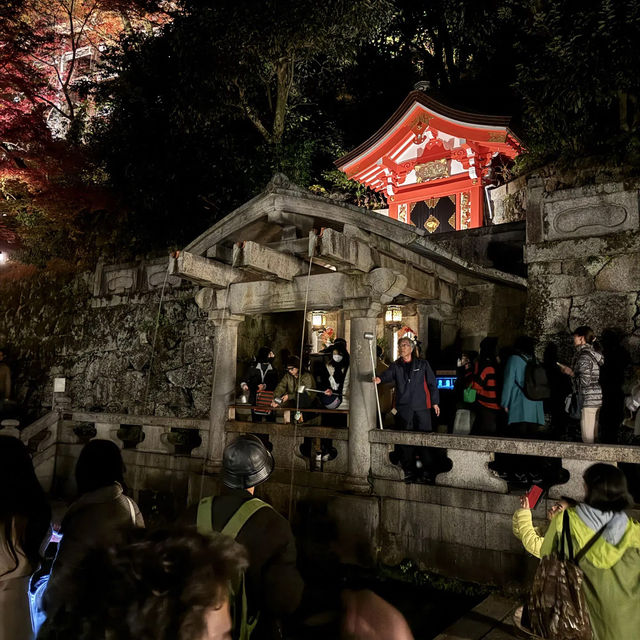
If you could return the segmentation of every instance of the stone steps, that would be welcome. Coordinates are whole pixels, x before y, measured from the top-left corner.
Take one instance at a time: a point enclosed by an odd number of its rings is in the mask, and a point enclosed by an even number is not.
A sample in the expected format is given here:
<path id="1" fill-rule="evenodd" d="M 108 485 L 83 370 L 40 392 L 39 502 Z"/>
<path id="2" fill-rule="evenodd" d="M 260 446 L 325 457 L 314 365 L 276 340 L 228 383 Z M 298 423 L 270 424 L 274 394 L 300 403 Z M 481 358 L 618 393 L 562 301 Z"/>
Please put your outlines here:
<path id="1" fill-rule="evenodd" d="M 435 640 L 503 640 L 520 639 L 524 637 L 513 624 L 513 612 L 521 603 L 517 600 L 496 595 L 491 595 L 463 616 L 442 633 L 435 638 Z"/>

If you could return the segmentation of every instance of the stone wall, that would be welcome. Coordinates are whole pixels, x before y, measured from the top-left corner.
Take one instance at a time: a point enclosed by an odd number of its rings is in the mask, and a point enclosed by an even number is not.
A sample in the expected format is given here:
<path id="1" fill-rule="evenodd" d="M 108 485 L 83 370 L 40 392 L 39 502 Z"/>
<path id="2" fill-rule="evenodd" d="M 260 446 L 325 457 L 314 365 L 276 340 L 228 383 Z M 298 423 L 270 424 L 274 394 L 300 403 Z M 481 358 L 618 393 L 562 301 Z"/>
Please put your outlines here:
<path id="1" fill-rule="evenodd" d="M 166 259 L 149 262 L 109 265 L 99 264 L 95 272 L 78 275 L 44 273 L 1 283 L 0 345 L 5 346 L 14 377 L 14 396 L 20 408 L 23 423 L 30 421 L 52 405 L 53 377 L 66 378 L 65 394 L 56 394 L 56 402 L 77 410 L 195 418 L 209 417 L 214 360 L 213 347 L 214 325 L 194 301 L 198 287 L 167 273 Z M 242 377 L 252 357 L 262 344 L 271 346 L 276 356 L 275 366 L 281 373 L 286 356 L 299 353 L 302 312 L 247 316 L 238 330 L 238 376 Z"/>
<path id="2" fill-rule="evenodd" d="M 51 405 L 53 377 L 66 378 L 66 391 L 57 401 L 85 410 L 195 417 L 206 416 L 209 410 L 213 357 L 211 342 L 213 328 L 194 302 L 195 289 L 178 278 L 168 276 L 165 283 L 166 260 L 150 262 L 110 267 L 99 266 L 94 273 L 78 275 L 54 275 L 41 272 L 30 278 L 1 284 L 4 313 L 0 317 L 0 341 L 6 346 L 15 381 L 14 397 L 31 417 Z"/>
<path id="3" fill-rule="evenodd" d="M 638 197 L 639 183 L 601 184 L 546 193 L 541 179 L 533 177 L 528 182 L 530 192 L 527 216 L 527 235 L 526 260 L 529 266 L 529 294 L 528 317 L 531 329 L 540 337 L 554 339 L 566 337 L 576 326 L 588 324 L 600 335 L 609 330 L 620 335 L 622 346 L 627 349 L 633 362 L 640 362 L 640 227 Z"/>
<path id="4" fill-rule="evenodd" d="M 614 439 L 622 418 L 622 399 L 637 378 L 640 359 L 640 258 L 639 181 L 593 184 L 585 186 L 552 190 L 556 185 L 547 178 L 531 176 L 528 181 L 527 240 L 525 259 L 528 265 L 529 292 L 527 310 L 528 330 L 540 340 L 540 350 L 554 344 L 558 350 L 557 361 L 571 363 L 574 354 L 571 332 L 581 325 L 591 326 L 600 339 L 606 361 L 601 372 L 604 400 L 599 422 L 606 438 Z"/>
<path id="5" fill-rule="evenodd" d="M 526 276 L 526 270 L 523 259 L 523 249 L 525 241 L 525 223 L 523 219 L 515 222 L 495 222 L 491 225 L 477 228 L 430 235 L 430 240 L 443 247 L 470 263 L 486 267 L 491 267 L 507 273 L 511 273 L 522 277 Z"/>

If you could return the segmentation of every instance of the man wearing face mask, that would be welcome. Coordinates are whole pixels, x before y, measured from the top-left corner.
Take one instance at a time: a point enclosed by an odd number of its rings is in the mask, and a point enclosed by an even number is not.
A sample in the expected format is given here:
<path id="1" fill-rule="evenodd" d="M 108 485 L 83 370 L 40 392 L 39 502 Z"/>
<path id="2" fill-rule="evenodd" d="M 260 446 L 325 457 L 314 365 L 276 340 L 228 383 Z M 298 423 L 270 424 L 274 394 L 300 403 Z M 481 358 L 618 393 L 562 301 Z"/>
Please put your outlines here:
<path id="1" fill-rule="evenodd" d="M 257 354 L 255 363 L 250 366 L 247 373 L 246 381 L 241 382 L 240 386 L 243 392 L 249 394 L 248 400 L 251 406 L 255 406 L 260 398 L 260 392 L 273 392 L 278 384 L 278 374 L 273 366 L 274 354 L 270 347 L 265 346 L 260 348 Z M 260 409 L 252 411 L 253 422 L 261 422 L 265 416 L 267 420 L 272 420 L 274 417 L 270 410 L 266 411 Z M 271 395 L 268 399 L 267 410 L 273 398 Z"/>

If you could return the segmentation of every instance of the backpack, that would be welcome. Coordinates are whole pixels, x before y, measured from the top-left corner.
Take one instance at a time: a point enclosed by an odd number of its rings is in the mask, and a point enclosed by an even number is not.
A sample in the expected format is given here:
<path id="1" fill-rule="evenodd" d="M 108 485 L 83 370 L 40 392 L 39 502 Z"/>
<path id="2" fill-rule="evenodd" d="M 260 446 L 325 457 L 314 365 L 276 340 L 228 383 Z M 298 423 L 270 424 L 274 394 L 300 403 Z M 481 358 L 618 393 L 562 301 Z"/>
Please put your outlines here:
<path id="1" fill-rule="evenodd" d="M 532 401 L 548 400 L 551 396 L 551 389 L 545 367 L 536 361 L 535 357 L 527 358 L 520 356 L 526 363 L 524 378 L 524 386 L 517 385 L 524 394 L 526 398 Z"/>
<path id="2" fill-rule="evenodd" d="M 563 524 L 558 552 L 542 559 L 534 577 L 528 605 L 529 621 L 533 632 L 548 640 L 592 640 L 592 629 L 582 585 L 584 575 L 578 564 L 591 547 L 601 535 L 607 525 L 605 524 L 574 557 L 569 518 L 569 513 L 565 510 L 563 517 Z M 565 555 L 565 539 L 568 547 Z"/>
<path id="3" fill-rule="evenodd" d="M 249 639 L 259 620 L 259 611 L 253 618 L 249 619 L 244 572 L 238 585 L 233 585 L 230 601 L 233 625 L 233 636 L 235 640 L 249 640 Z M 235 539 L 246 523 L 258 510 L 266 507 L 271 508 L 268 504 L 257 498 L 252 498 L 241 505 L 225 525 L 220 533 Z M 216 533 L 212 526 L 213 497 L 209 496 L 200 501 L 197 513 L 197 529 L 199 533 L 206 535 L 212 535 Z"/>

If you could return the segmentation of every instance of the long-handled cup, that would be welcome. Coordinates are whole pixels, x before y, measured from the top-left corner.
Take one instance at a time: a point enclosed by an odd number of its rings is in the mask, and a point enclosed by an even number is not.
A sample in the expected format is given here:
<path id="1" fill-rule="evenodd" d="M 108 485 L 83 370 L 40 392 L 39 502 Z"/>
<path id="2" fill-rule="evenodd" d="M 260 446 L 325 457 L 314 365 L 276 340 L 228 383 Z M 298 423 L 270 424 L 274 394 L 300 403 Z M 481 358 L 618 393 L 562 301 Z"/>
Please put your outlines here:
<path id="1" fill-rule="evenodd" d="M 363 335 L 364 339 L 369 341 L 370 352 L 372 367 L 372 376 L 375 381 L 376 374 L 375 359 L 373 349 L 373 342 L 375 337 L 373 333 L 369 332 L 365 332 Z M 375 394 L 376 398 L 377 410 L 379 422 L 379 426 L 382 431 L 384 429 L 383 424 L 378 393 L 376 387 Z"/>

